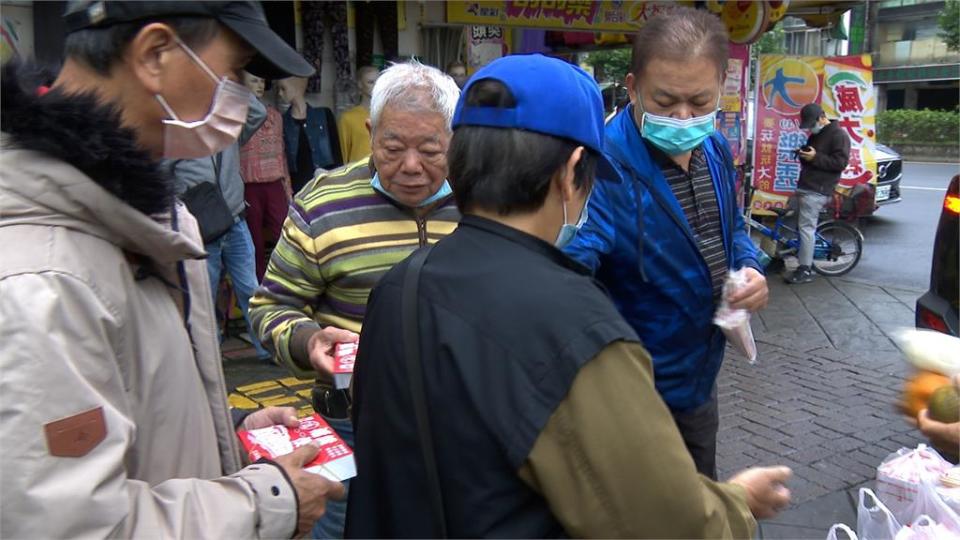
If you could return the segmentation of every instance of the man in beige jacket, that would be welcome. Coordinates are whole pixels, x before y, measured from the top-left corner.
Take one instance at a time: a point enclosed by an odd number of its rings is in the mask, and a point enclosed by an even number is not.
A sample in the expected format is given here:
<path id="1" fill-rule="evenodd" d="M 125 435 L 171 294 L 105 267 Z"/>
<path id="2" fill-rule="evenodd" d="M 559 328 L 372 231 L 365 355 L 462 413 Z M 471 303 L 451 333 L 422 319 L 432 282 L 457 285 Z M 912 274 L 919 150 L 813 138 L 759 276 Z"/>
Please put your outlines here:
<path id="1" fill-rule="evenodd" d="M 304 533 L 323 512 L 326 499 L 343 497 L 343 487 L 301 469 L 318 451 L 308 446 L 280 459 L 243 466 L 227 403 L 202 245 L 194 218 L 172 198 L 172 183 L 157 163 L 160 157 L 191 157 L 215 153 L 234 140 L 245 115 L 247 95 L 236 89 L 237 73 L 257 52 L 256 69 L 270 76 L 308 75 L 314 70 L 268 28 L 260 6 L 250 2 L 81 2 L 67 8 L 67 59 L 51 90 L 30 83 L 24 68 L 6 67 L 2 76 L 0 129 L 0 384 L 0 536 L 16 538 L 95 537 L 275 538 Z M 290 410 L 271 409 L 255 413 L 242 422 L 245 428 L 297 423 Z"/>

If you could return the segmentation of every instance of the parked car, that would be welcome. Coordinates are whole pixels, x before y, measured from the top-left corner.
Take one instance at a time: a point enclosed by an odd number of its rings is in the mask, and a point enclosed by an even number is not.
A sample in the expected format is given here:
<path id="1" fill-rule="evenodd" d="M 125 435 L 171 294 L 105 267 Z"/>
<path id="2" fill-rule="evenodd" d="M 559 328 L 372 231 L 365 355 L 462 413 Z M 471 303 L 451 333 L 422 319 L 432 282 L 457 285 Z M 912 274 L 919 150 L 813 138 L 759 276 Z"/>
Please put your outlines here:
<path id="1" fill-rule="evenodd" d="M 884 205 L 900 202 L 902 200 L 900 186 L 903 164 L 901 156 L 894 150 L 882 144 L 876 143 L 877 174 L 877 184 L 875 192 L 875 203 L 878 207 Z"/>
<path id="2" fill-rule="evenodd" d="M 916 327 L 934 330 L 955 336 L 960 336 L 960 324 L 958 318 L 960 299 L 960 245 L 960 175 L 955 175 L 950 182 L 943 205 L 934 244 L 931 268 L 930 289 L 918 299 L 916 307 Z"/>

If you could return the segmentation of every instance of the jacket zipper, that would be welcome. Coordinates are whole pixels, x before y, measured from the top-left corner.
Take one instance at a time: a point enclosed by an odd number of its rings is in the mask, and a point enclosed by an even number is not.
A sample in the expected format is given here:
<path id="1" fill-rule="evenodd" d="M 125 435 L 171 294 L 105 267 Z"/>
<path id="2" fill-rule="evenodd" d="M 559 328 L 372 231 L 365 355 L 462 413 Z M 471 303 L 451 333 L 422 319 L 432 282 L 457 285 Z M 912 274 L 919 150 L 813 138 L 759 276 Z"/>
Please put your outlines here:
<path id="1" fill-rule="evenodd" d="M 416 216 L 415 219 L 417 225 L 418 235 L 418 243 L 419 247 L 423 247 L 428 244 L 427 239 L 426 220 L 420 216 Z"/>

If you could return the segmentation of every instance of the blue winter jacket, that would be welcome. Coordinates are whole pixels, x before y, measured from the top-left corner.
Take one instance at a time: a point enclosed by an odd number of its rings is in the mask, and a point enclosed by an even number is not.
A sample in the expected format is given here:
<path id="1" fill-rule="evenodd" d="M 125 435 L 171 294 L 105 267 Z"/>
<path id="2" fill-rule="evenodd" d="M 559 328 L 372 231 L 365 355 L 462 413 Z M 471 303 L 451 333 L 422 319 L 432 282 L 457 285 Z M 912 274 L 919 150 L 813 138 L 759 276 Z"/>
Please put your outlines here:
<path id="1" fill-rule="evenodd" d="M 682 210 L 659 167 L 649 154 L 633 119 L 631 105 L 608 124 L 605 134 L 605 151 L 624 179 L 623 183 L 596 182 L 589 206 L 589 219 L 565 252 L 590 267 L 609 291 L 620 312 L 636 331 L 653 358 L 656 388 L 673 411 L 686 411 L 706 403 L 710 398 L 723 357 L 725 342 L 722 332 L 712 322 L 715 309 L 710 274 Z M 731 269 L 749 266 L 762 271 L 756 257 L 756 250 L 745 229 L 745 224 L 735 196 L 735 174 L 727 143 L 719 134 L 713 134 L 703 145 L 720 207 L 724 244 Z"/>

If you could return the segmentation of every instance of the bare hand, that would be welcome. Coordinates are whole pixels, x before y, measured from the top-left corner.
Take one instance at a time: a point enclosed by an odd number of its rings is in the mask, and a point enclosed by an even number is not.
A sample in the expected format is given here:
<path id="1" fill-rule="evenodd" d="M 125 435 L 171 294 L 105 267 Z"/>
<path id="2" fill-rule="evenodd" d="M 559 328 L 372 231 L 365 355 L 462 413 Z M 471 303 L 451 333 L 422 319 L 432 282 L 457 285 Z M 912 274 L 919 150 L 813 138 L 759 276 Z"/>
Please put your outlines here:
<path id="1" fill-rule="evenodd" d="M 310 532 L 315 522 L 324 514 L 327 500 L 342 500 L 345 496 L 345 490 L 343 484 L 331 481 L 317 474 L 307 472 L 303 469 L 304 465 L 314 459 L 321 446 L 311 443 L 295 450 L 289 454 L 276 458 L 275 462 L 285 470 L 297 494 L 299 502 L 299 519 L 296 537 L 300 537 Z"/>
<path id="2" fill-rule="evenodd" d="M 918 414 L 916 420 L 916 425 L 925 436 L 930 440 L 934 447 L 950 455 L 956 455 L 960 449 L 960 422 L 949 423 L 949 424 L 930 419 L 928 409 L 923 409 Z M 956 375 L 953 382 L 955 386 L 960 390 L 960 375 Z"/>
<path id="3" fill-rule="evenodd" d="M 731 309 L 746 309 L 752 313 L 764 308 L 767 304 L 768 300 L 768 289 L 765 276 L 753 268 L 747 267 L 744 270 L 747 279 L 747 283 L 733 291 L 729 295 L 727 300 L 730 304 Z"/>
<path id="4" fill-rule="evenodd" d="M 931 419 L 927 409 L 923 409 L 917 416 L 917 424 L 921 432 L 930 440 L 935 448 L 947 450 L 949 454 L 955 455 L 960 447 L 960 422 L 956 422 L 948 424 Z"/>
<path id="5" fill-rule="evenodd" d="M 310 337 L 308 344 L 309 357 L 312 367 L 319 373 L 332 374 L 334 363 L 334 348 L 337 343 L 342 343 L 357 342 L 359 339 L 359 335 L 350 331 L 334 327 L 326 327 Z"/>
<path id="6" fill-rule="evenodd" d="M 798 154 L 800 158 L 808 162 L 812 161 L 816 155 L 816 150 L 811 146 L 809 151 L 798 150 Z"/>
<path id="7" fill-rule="evenodd" d="M 787 467 L 779 466 L 777 467 L 760 467 L 747 469 L 739 473 L 729 480 L 729 483 L 742 486 L 747 491 L 747 503 L 754 517 L 758 519 L 772 518 L 785 508 L 790 502 L 791 495 L 789 490 L 785 485 L 786 481 L 792 476 L 792 471 Z"/>
<path id="8" fill-rule="evenodd" d="M 275 407 L 271 406 L 256 411 L 248 415 L 242 422 L 241 429 L 248 430 L 270 427 L 276 425 L 283 425 L 287 427 L 294 428 L 299 427 L 300 422 L 293 407 Z"/>

